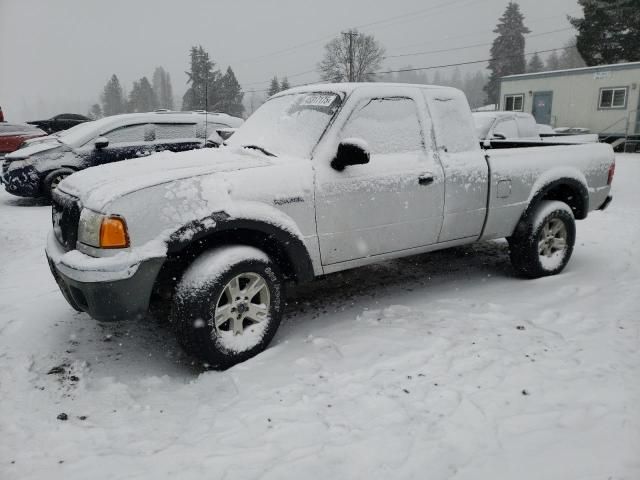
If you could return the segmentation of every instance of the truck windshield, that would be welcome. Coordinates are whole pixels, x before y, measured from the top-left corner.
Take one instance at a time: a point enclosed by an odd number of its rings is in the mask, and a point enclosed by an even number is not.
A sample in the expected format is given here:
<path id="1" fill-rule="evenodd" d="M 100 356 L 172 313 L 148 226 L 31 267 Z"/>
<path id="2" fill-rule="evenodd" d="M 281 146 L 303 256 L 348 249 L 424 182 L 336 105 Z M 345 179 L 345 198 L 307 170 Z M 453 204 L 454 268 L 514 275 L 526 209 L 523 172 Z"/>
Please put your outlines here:
<path id="1" fill-rule="evenodd" d="M 254 148 L 269 152 L 277 156 L 286 155 L 304 158 L 310 158 L 311 153 L 327 126 L 340 107 L 342 99 L 339 93 L 317 92 L 307 92 L 284 95 L 270 99 L 255 112 L 233 135 L 226 143 L 231 146 Z"/>

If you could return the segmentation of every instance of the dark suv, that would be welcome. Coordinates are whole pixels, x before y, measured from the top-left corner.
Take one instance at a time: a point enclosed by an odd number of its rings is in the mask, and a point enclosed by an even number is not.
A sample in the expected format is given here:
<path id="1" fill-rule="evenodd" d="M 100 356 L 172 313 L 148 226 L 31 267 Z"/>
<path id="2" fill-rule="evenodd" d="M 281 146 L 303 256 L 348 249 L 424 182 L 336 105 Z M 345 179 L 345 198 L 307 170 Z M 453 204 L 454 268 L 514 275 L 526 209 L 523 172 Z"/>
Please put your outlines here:
<path id="1" fill-rule="evenodd" d="M 117 115 L 85 123 L 54 136 L 46 137 L 42 142 L 24 147 L 6 156 L 2 166 L 1 180 L 8 192 L 15 195 L 28 197 L 49 196 L 63 178 L 79 170 L 94 166 L 150 155 L 155 152 L 167 150 L 177 152 L 204 147 L 207 134 L 221 128 L 237 127 L 243 120 L 224 114 L 209 114 L 189 112 L 154 112 Z"/>
<path id="2" fill-rule="evenodd" d="M 46 120 L 31 121 L 26 123 L 37 126 L 49 134 L 68 129 L 77 125 L 92 120 L 89 118 L 82 115 L 70 113 L 63 113 Z"/>

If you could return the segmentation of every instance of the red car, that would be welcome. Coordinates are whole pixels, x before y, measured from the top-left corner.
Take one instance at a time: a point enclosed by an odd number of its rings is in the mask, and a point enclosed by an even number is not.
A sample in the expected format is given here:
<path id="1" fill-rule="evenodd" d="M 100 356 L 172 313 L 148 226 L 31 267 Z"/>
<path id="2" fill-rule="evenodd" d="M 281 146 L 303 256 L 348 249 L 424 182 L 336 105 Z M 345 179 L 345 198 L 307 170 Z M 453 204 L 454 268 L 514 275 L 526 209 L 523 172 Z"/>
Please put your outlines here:
<path id="1" fill-rule="evenodd" d="M 17 150 L 24 141 L 28 139 L 48 135 L 44 131 L 39 128 L 30 125 L 18 124 L 14 124 L 3 122 L 0 125 L 0 156 Z"/>

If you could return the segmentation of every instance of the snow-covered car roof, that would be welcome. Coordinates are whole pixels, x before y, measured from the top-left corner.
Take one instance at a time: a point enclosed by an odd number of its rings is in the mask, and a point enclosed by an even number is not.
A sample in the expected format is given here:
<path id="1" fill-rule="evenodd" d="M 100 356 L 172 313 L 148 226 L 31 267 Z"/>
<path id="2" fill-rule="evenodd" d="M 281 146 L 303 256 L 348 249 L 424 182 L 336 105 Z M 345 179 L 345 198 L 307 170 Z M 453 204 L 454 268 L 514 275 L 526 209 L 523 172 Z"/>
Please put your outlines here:
<path id="1" fill-rule="evenodd" d="M 138 123 L 205 123 L 205 117 L 208 122 L 225 124 L 236 123 L 238 119 L 227 114 L 210 112 L 191 112 L 157 111 L 159 112 L 135 113 L 115 115 L 90 122 L 83 123 L 75 127 L 71 130 L 63 132 L 58 137 L 62 142 L 71 146 L 78 146 L 82 145 L 96 136 L 117 128 Z"/>

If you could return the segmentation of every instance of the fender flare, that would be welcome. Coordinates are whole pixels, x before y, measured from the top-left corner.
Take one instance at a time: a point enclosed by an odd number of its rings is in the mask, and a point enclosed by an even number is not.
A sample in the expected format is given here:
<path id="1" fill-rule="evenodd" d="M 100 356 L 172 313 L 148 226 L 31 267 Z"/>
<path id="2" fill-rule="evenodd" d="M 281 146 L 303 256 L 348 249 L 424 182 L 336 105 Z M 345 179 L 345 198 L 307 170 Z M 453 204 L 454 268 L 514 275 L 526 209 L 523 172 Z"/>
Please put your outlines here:
<path id="1" fill-rule="evenodd" d="M 280 226 L 261 219 L 233 217 L 224 211 L 220 211 L 198 220 L 191 221 L 170 235 L 167 244 L 167 255 L 177 255 L 194 245 L 198 243 L 205 244 L 210 240 L 223 236 L 228 239 L 236 236 L 242 243 L 246 234 L 257 234 L 259 242 L 266 245 L 253 245 L 269 252 L 277 257 L 283 255 L 287 258 L 275 258 L 287 263 L 295 279 L 300 282 L 309 281 L 315 277 L 312 261 L 305 244 L 300 236 Z"/>
<path id="2" fill-rule="evenodd" d="M 576 178 L 570 177 L 561 177 L 546 183 L 535 190 L 530 199 L 527 207 L 521 218 L 527 218 L 532 215 L 540 201 L 546 197 L 550 192 L 559 187 L 567 187 L 578 194 L 579 197 L 576 209 L 572 207 L 576 219 L 585 219 L 589 210 L 589 192 L 587 186 L 583 182 Z"/>

